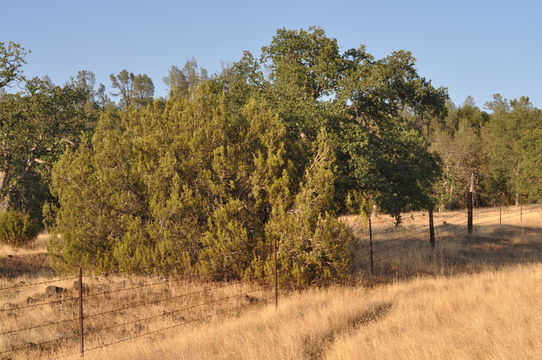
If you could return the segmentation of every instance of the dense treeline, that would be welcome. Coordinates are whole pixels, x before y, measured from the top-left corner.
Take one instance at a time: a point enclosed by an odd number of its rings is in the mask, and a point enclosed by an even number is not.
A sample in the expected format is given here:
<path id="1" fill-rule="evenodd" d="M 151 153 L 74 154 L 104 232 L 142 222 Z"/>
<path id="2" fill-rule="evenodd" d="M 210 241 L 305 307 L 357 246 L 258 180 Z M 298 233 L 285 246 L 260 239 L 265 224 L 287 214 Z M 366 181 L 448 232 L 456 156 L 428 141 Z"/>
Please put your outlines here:
<path id="1" fill-rule="evenodd" d="M 89 71 L 82 71 L 65 86 L 56 86 L 46 79 L 25 80 L 20 73 L 26 51 L 16 44 L 1 44 L 3 58 L 0 85 L 18 81 L 26 85 L 24 92 L 0 95 L 0 115 L 2 138 L 0 194 L 4 210 L 18 210 L 45 224 L 58 235 L 51 238 L 50 251 L 55 267 L 64 271 L 80 265 L 99 271 L 190 273 L 195 271 L 220 279 L 262 277 L 272 273 L 272 245 L 277 243 L 281 281 L 300 285 L 348 276 L 355 242 L 347 227 L 337 218 L 342 213 L 357 213 L 365 217 L 375 210 L 393 215 L 399 223 L 405 211 L 464 206 L 466 190 L 473 188 L 478 206 L 539 200 L 542 194 L 540 112 L 525 98 L 509 101 L 498 95 L 481 111 L 469 98 L 458 108 L 449 101 L 446 89 L 436 88 L 416 72 L 413 55 L 401 50 L 377 60 L 361 46 L 341 53 L 336 40 L 328 37 L 320 27 L 303 30 L 280 29 L 258 59 L 247 51 L 239 61 L 211 76 L 192 59 L 182 68 L 172 66 L 164 80 L 170 89 L 168 98 L 154 98 L 154 85 L 149 76 L 124 71 L 111 75 L 114 102 Z"/>
<path id="2" fill-rule="evenodd" d="M 444 176 L 440 182 L 438 188 L 440 206 L 452 208 L 465 206 L 466 199 L 464 195 L 471 188 L 474 193 L 475 206 L 486 206 L 509 205 L 542 200 L 541 191 L 542 140 L 540 136 L 542 128 L 542 112 L 538 109 L 534 108 L 527 97 L 509 101 L 497 93 L 491 102 L 486 103 L 485 107 L 490 113 L 481 110 L 476 106 L 471 98 L 467 98 L 462 106 L 457 107 L 448 102 L 448 115 L 443 122 L 435 122 L 430 138 L 431 148 L 441 156 Z"/>

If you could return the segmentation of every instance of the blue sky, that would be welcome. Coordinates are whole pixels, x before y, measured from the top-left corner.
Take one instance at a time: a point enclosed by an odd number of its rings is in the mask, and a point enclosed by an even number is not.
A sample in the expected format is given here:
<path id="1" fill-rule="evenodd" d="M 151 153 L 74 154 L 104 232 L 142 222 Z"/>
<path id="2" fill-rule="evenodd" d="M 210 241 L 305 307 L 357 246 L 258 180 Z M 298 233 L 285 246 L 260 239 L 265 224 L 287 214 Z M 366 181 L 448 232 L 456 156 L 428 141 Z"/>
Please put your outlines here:
<path id="1" fill-rule="evenodd" d="M 418 60 L 417 67 L 420 74 L 433 81 L 434 85 L 448 87 L 451 98 L 455 103 L 461 103 L 467 95 L 472 95 L 480 107 L 497 92 L 510 99 L 525 95 L 530 97 L 535 106 L 542 108 L 542 41 L 541 2 L 520 0 L 512 1 L 435 1 L 309 1 L 281 0 L 264 2 L 235 0 L 223 1 L 122 1 L 118 0 L 66 1 L 31 1 L 19 0 L 1 2 L 0 41 L 16 41 L 32 51 L 24 70 L 28 76 L 49 75 L 55 83 L 64 83 L 80 69 L 94 70 L 98 81 L 110 87 L 109 74 L 125 69 L 137 73 L 146 73 L 154 79 L 157 96 L 166 95 L 162 79 L 171 65 L 181 65 L 192 56 L 211 73 L 221 70 L 221 62 L 236 61 L 245 49 L 259 56 L 260 48 L 269 43 L 276 29 L 282 27 L 297 29 L 317 25 L 323 27 L 328 35 L 337 39 L 342 50 L 365 44 L 368 51 L 377 57 L 382 57 L 397 49 L 410 50 Z"/>

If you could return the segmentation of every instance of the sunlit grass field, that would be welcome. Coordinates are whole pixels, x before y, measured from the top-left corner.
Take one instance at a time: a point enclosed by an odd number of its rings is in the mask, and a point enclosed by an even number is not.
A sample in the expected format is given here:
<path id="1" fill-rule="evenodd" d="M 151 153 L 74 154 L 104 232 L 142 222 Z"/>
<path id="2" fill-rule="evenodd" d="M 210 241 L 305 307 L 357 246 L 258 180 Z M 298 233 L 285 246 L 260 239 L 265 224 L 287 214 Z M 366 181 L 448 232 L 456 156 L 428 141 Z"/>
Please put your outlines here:
<path id="1" fill-rule="evenodd" d="M 498 209 L 475 212 L 474 235 L 466 237 L 466 216 L 463 211 L 435 213 L 437 240 L 435 250 L 428 245 L 427 215 L 422 213 L 408 214 L 397 229 L 388 217 L 374 216 L 374 275 L 370 274 L 368 243 L 365 226 L 357 216 L 344 218 L 359 238 L 355 267 L 355 276 L 349 284 L 295 291 L 281 290 L 278 309 L 270 299 L 273 290 L 254 283 L 211 284 L 190 280 L 145 287 L 165 279 L 142 277 L 92 277 L 87 280 L 89 294 L 112 291 L 118 292 L 87 299 L 84 313 L 91 314 L 165 297 L 176 299 L 91 318 L 85 323 L 85 331 L 94 332 L 86 341 L 87 359 L 541 359 L 542 355 L 542 220 L 540 210 L 526 210 L 520 221 L 516 208 L 508 208 L 500 226 Z M 48 359 L 73 353 L 72 359 L 78 359 L 78 327 L 75 321 L 0 336 L 0 351 L 63 337 L 71 339 L 46 346 L 0 355 L 0 359 Z M 1 287 L 49 280 L 55 275 L 48 265 L 43 235 L 30 249 L 16 250 L 4 247 L 0 254 Z M 19 311 L 0 312 L 0 332 L 77 317 L 77 302 L 32 307 Z M 5 309 L 58 299 L 44 295 L 45 285 L 0 291 L 0 305 Z M 59 299 L 78 295 L 71 279 L 55 284 L 69 289 Z M 204 303 L 208 305 L 177 312 L 172 311 Z M 171 326 L 176 327 L 144 336 L 144 334 Z M 100 345 L 119 341 L 116 345 L 96 349 Z M 141 318 L 155 317 L 150 321 L 135 322 Z M 175 298 L 186 293 L 196 293 L 190 296 Z M 128 291 L 121 290 L 142 287 Z"/>

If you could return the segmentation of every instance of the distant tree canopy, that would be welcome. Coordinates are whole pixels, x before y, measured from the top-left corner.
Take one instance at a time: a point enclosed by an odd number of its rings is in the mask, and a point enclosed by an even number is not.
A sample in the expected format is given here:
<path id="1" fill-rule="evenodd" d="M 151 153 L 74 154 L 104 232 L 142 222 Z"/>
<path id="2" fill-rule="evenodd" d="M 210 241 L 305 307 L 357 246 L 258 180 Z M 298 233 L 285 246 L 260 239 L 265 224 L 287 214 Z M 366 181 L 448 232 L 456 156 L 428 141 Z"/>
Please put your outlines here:
<path id="1" fill-rule="evenodd" d="M 22 66 L 26 63 L 25 57 L 29 52 L 18 44 L 13 42 L 5 43 L 0 41 L 0 89 L 8 86 L 11 82 L 24 79 L 23 78 Z"/>
<path id="2" fill-rule="evenodd" d="M 46 80 L 25 80 L 21 70 L 27 52 L 18 45 L 0 43 L 0 86 L 13 82 L 24 83 L 25 90 L 15 94 L 0 93 L 0 198 L 3 210 L 14 209 L 45 221 L 54 233 L 49 249 L 56 269 L 67 270 L 80 266 L 98 271 L 173 273 L 201 273 L 217 279 L 263 278 L 272 274 L 272 244 L 277 242 L 280 280 L 298 286 L 348 277 L 355 248 L 354 236 L 338 216 L 348 212 L 370 215 L 374 208 L 399 220 L 405 211 L 465 206 L 465 192 L 473 186 L 477 206 L 542 200 L 541 113 L 525 97 L 510 101 L 497 94 L 483 112 L 470 97 L 460 107 L 450 103 L 446 88 L 436 88 L 416 71 L 414 56 L 403 49 L 377 60 L 362 46 L 341 52 L 338 43 L 319 27 L 297 30 L 280 29 L 258 57 L 245 50 L 241 59 L 211 76 L 191 58 L 183 67 L 172 66 L 163 79 L 170 92 L 166 98 L 154 98 L 154 83 L 148 75 L 123 71 L 110 75 L 116 105 L 90 70 L 81 71 L 62 88 Z"/>
<path id="3" fill-rule="evenodd" d="M 0 96 L 0 204 L 3 210 L 11 208 L 27 212 L 35 218 L 42 219 L 42 206 L 47 201 L 54 201 L 50 197 L 48 185 L 53 165 L 67 146 L 76 146 L 81 132 L 91 130 L 96 120 L 96 113 L 85 106 L 88 96 L 87 92 L 69 85 L 62 87 L 53 85 L 48 81 L 35 78 L 25 82 L 25 90 L 17 94 L 7 94 Z"/>
<path id="4" fill-rule="evenodd" d="M 484 105 L 492 113 L 487 113 L 479 109 L 469 97 L 461 107 L 450 106 L 450 111 L 443 124 L 435 124 L 430 140 L 433 148 L 441 157 L 443 161 L 444 176 L 437 188 L 440 198 L 440 204 L 444 207 L 456 207 L 465 205 L 465 193 L 473 181 L 475 194 L 475 202 L 477 206 L 488 206 L 518 204 L 522 202 L 540 201 L 540 183 L 537 177 L 538 170 L 542 165 L 542 161 L 536 153 L 541 146 L 536 137 L 542 125 L 542 112 L 538 109 L 534 108 L 527 97 L 509 101 L 497 93 L 492 101 Z"/>
<path id="5" fill-rule="evenodd" d="M 125 108 L 132 106 L 138 107 L 147 105 L 152 101 L 154 94 L 154 85 L 152 79 L 146 74 L 135 74 L 126 70 L 122 70 L 118 75 L 111 74 L 110 77 L 112 83 L 112 87 L 119 91 L 116 93 L 112 93 L 113 96 L 120 97 L 120 107 Z"/>

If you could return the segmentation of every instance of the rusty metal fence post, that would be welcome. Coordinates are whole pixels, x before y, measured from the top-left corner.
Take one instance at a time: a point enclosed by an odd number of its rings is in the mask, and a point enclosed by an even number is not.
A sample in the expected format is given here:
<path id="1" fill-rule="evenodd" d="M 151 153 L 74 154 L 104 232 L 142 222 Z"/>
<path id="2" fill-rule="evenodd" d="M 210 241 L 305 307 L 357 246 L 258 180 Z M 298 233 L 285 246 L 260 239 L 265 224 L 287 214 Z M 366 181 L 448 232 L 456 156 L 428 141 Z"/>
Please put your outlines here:
<path id="1" fill-rule="evenodd" d="M 273 241 L 274 264 L 274 283 L 275 307 L 278 308 L 278 267 L 277 250 L 278 252 L 277 245 L 277 241 L 276 236 Z"/>
<path id="2" fill-rule="evenodd" d="M 83 282 L 82 269 L 83 268 L 79 267 L 79 301 L 79 310 L 80 344 L 80 356 L 82 360 L 84 357 L 84 325 L 83 302 Z"/>

